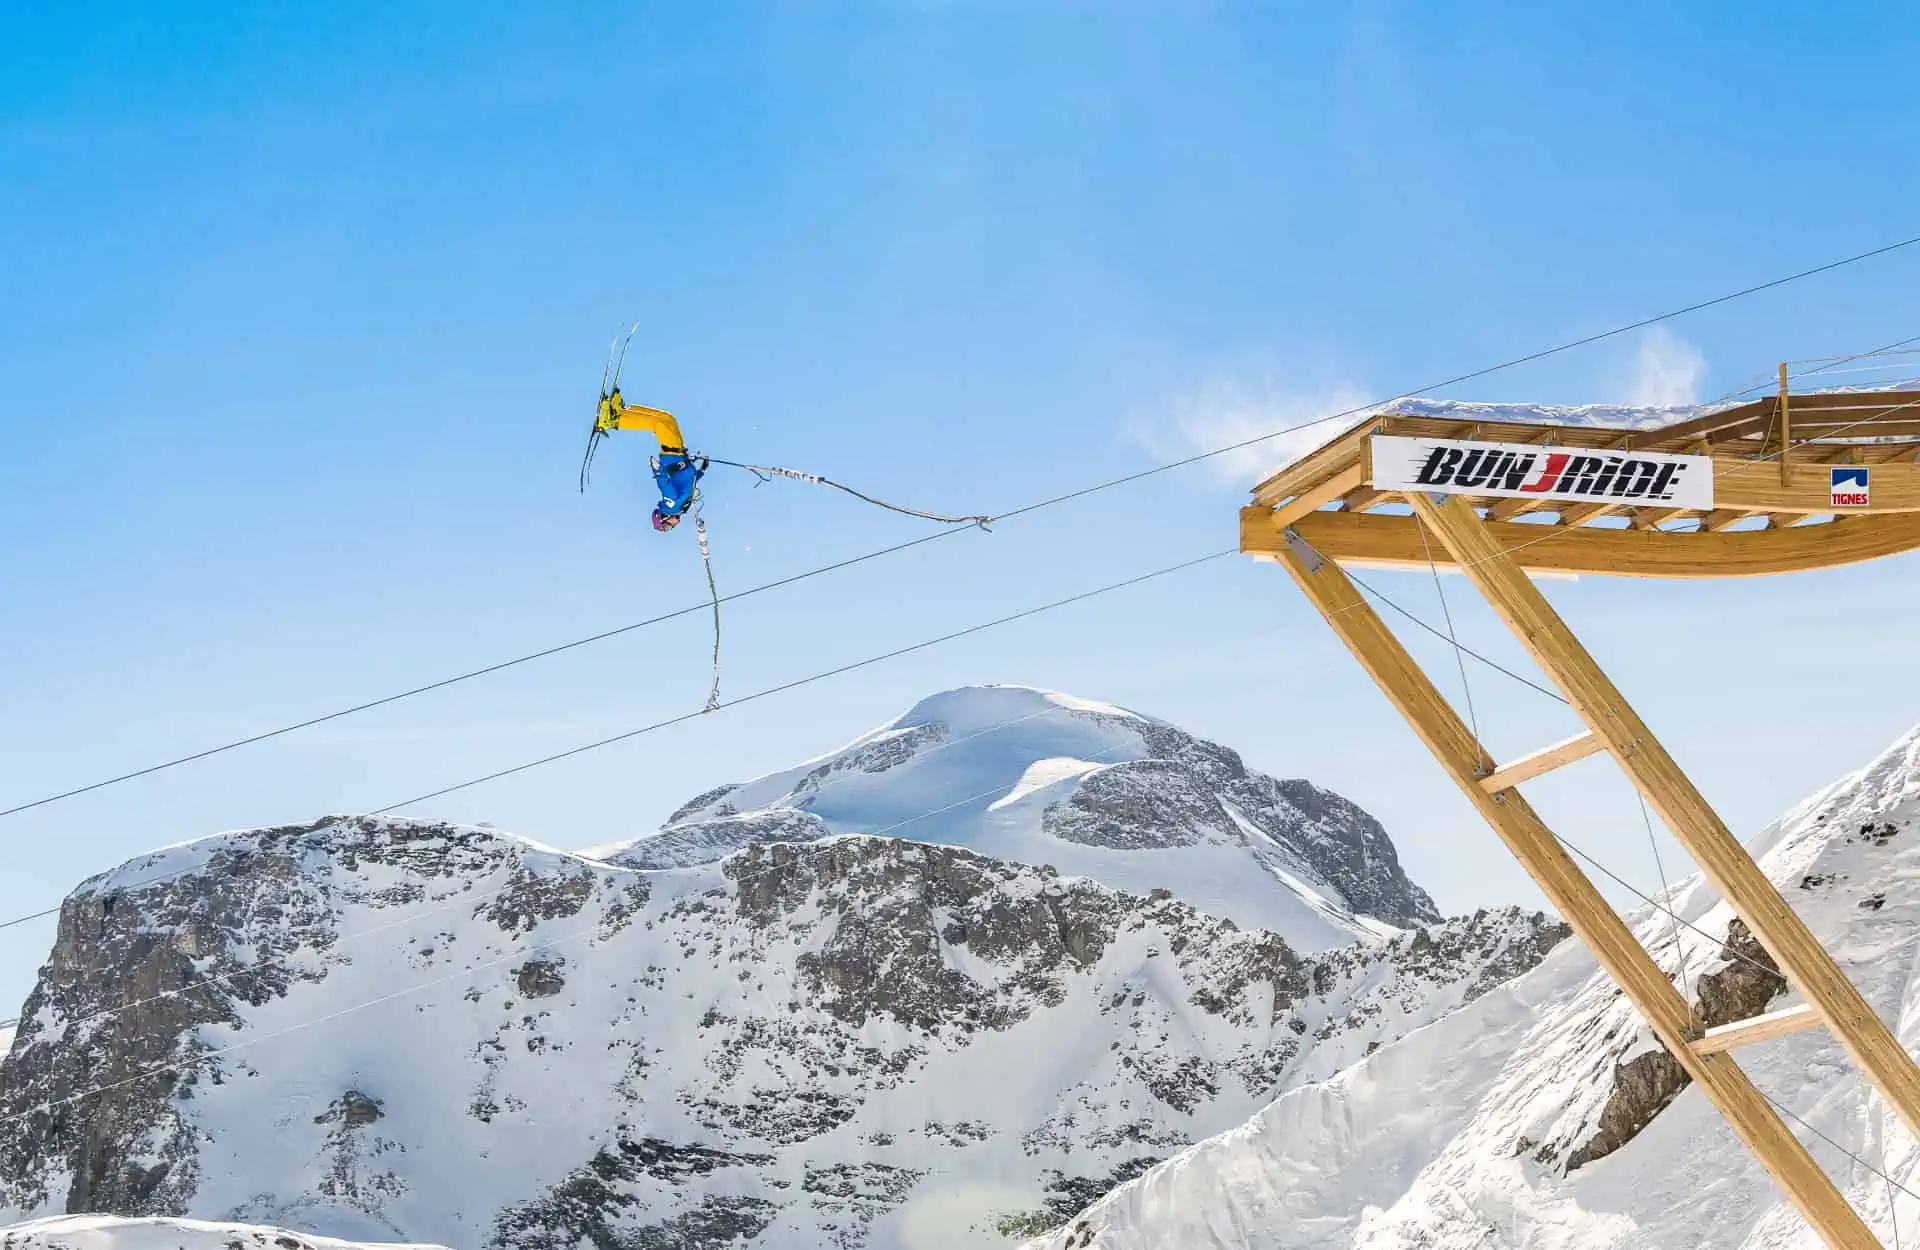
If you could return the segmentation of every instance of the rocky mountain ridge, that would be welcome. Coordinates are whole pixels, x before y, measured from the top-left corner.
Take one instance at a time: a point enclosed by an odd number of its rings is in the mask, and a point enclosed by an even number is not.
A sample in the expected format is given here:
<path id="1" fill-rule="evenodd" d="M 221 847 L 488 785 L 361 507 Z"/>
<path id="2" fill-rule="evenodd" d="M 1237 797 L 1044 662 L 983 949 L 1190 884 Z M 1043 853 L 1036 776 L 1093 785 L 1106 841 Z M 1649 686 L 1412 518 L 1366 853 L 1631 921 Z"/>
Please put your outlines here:
<path id="1" fill-rule="evenodd" d="M 1565 937 L 1556 921 L 1510 909 L 1423 923 L 1432 905 L 1400 871 L 1384 831 L 1343 798 L 1251 773 L 1234 753 L 1124 709 L 1021 688 L 974 688 L 928 699 L 901 721 L 789 773 L 700 796 L 656 836 L 575 855 L 486 828 L 352 815 L 203 839 L 137 859 L 75 891 L 0 1075 L 0 1199 L 15 1220 L 79 1211 L 295 1229 L 356 1242 L 421 1242 L 505 1250 L 828 1247 L 838 1250 L 926 1250 L 934 1244 L 994 1245 L 1054 1225 L 1119 1183 L 1252 1114 L 1281 1090 L 1330 1077 L 1368 1054 L 1494 993 Z M 1034 852 L 1029 863 L 986 854 L 986 847 Z M 1267 906 L 1273 929 L 1234 918 Z M 933 841 L 888 836 L 896 824 Z"/>
<path id="2" fill-rule="evenodd" d="M 560 853 L 486 830 L 371 818 L 337 819 L 198 842 L 94 880 L 67 903 L 55 949 L 0 1076 L 0 1116 L 19 1126 L 0 1146 L 0 1195 L 20 1218 L 71 1209 L 278 1224 L 350 1238 L 516 1247 L 569 1245 L 907 1245 L 900 1228 L 914 1200 L 993 1191 L 1009 1211 L 1069 1204 L 1248 1113 L 1285 1082 L 1322 1076 L 1530 966 L 1563 932 L 1542 917 L 1494 912 L 1315 957 L 1165 895 L 1143 897 L 950 848 L 863 837 L 749 848 L 717 864 L 649 874 Z"/>

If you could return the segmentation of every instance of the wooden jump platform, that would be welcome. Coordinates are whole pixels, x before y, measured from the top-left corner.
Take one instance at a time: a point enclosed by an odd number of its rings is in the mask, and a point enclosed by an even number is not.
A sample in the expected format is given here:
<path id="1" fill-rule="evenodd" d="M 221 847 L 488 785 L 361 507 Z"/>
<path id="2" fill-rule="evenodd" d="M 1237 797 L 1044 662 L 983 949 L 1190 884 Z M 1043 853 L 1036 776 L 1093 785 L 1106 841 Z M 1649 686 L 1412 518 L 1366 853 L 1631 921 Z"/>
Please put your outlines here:
<path id="1" fill-rule="evenodd" d="M 1428 553 L 1404 492 L 1376 482 L 1371 453 L 1375 436 L 1495 443 L 1526 451 L 1549 446 L 1613 459 L 1644 451 L 1712 460 L 1712 508 L 1638 506 L 1627 500 L 1466 496 L 1486 520 L 1493 539 L 1530 571 L 1667 578 L 1736 577 L 1800 571 L 1869 560 L 1920 546 L 1920 390 L 1773 396 L 1655 430 L 1381 415 L 1339 437 L 1261 483 L 1241 518 L 1242 550 L 1275 555 L 1289 526 L 1325 556 L 1361 567 L 1427 567 Z M 1833 506 L 1832 469 L 1866 467 L 1871 501 L 1863 506 Z"/>
<path id="2" fill-rule="evenodd" d="M 1825 1027 L 1911 1130 L 1920 1136 L 1920 1070 L 1537 588 L 1528 573 L 1710 578 L 1793 572 L 1852 563 L 1920 548 L 1920 390 L 1789 394 L 1785 365 L 1779 394 L 1654 428 L 1495 420 L 1501 406 L 1455 406 L 1439 417 L 1386 410 L 1262 482 L 1240 517 L 1242 551 L 1282 564 L 1646 1020 L 1827 1246 L 1877 1250 L 1880 1242 L 1736 1062 L 1733 1050 L 1812 1027 Z M 1612 756 L 1772 957 L 1803 1004 L 1710 1029 L 1521 794 L 1523 784 L 1599 752 Z M 1430 565 L 1464 573 L 1586 723 L 1585 733 L 1499 765 L 1374 610 L 1341 565 L 1427 569 Z"/>

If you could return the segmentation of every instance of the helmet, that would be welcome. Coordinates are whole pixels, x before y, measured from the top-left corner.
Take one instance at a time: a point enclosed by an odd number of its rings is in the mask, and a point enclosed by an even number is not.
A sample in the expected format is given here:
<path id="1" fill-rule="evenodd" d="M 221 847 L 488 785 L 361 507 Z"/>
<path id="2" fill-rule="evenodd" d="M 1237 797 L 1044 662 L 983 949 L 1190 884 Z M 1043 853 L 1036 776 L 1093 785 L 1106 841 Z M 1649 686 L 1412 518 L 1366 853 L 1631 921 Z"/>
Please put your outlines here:
<path id="1" fill-rule="evenodd" d="M 664 532 L 669 531 L 678 525 L 681 519 L 678 514 L 667 514 L 657 507 L 651 514 L 652 527 L 657 531 Z"/>

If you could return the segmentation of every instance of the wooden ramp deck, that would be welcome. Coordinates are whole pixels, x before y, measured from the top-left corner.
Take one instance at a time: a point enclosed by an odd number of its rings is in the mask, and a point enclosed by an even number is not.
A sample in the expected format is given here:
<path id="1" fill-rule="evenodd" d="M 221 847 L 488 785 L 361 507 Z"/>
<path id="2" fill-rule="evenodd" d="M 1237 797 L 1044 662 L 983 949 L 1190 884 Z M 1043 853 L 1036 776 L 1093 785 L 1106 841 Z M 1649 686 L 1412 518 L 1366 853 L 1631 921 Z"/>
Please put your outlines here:
<path id="1" fill-rule="evenodd" d="M 1661 428 L 1628 429 L 1586 424 L 1546 424 L 1381 414 L 1324 445 L 1260 484 L 1241 516 L 1241 547 L 1252 555 L 1276 555 L 1289 527 L 1327 558 L 1362 567 L 1426 567 L 1430 555 L 1444 565 L 1447 555 L 1423 538 L 1404 491 L 1376 479 L 1374 438 L 1462 441 L 1510 448 L 1501 463 L 1510 469 L 1526 455 L 1543 464 L 1551 450 L 1584 455 L 1602 466 L 1645 452 L 1711 460 L 1712 507 L 1640 503 L 1603 488 L 1598 498 L 1466 494 L 1497 544 L 1531 572 L 1666 578 L 1737 577 L 1791 572 L 1865 561 L 1920 547 L 1920 390 L 1776 395 Z M 1865 468 L 1870 488 L 1866 505 L 1834 506 L 1833 469 Z M 1602 467 L 1587 470 L 1596 482 L 1606 480 Z"/>

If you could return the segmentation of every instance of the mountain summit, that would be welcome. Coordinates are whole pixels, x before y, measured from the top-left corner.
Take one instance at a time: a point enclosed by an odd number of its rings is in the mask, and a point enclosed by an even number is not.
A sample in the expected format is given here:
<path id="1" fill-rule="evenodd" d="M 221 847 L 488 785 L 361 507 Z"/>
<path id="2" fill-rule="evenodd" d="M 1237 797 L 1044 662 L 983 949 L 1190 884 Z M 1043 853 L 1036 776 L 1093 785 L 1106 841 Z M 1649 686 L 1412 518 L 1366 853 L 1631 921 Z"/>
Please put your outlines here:
<path id="1" fill-rule="evenodd" d="M 1249 770 L 1236 752 L 1152 717 L 1112 705 L 1022 686 L 975 686 L 930 696 L 892 722 L 827 755 L 749 782 L 721 787 L 688 801 L 658 834 L 592 852 L 616 864 L 651 869 L 699 864 L 755 843 L 817 840 L 840 834 L 892 835 L 963 847 L 997 859 L 1039 864 L 1139 893 L 1162 888 L 1204 911 L 1283 935 L 1297 950 L 1316 951 L 1384 937 L 1440 918 L 1430 896 L 1409 880 L 1384 829 L 1357 805 L 1303 780 L 1280 780 Z"/>

